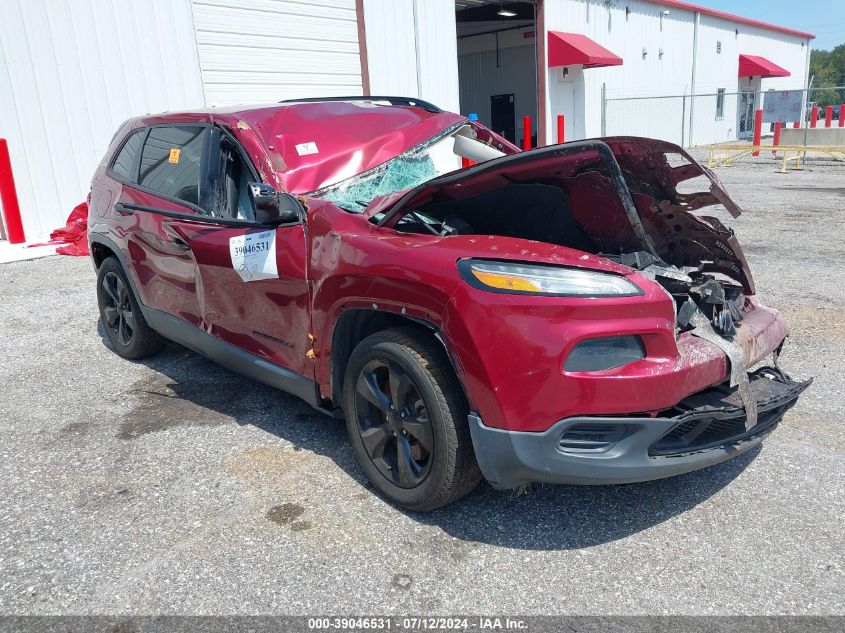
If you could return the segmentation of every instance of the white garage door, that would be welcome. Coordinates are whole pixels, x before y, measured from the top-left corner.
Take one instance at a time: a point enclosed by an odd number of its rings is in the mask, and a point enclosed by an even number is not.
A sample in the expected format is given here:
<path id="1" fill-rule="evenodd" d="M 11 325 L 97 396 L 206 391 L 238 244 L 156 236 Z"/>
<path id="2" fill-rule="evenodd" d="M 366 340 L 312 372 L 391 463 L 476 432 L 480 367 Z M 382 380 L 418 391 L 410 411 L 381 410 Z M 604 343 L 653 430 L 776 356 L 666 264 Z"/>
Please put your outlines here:
<path id="1" fill-rule="evenodd" d="M 207 105 L 211 106 L 274 101 L 313 96 L 362 95 L 362 87 L 355 0 L 192 0 L 199 58 Z"/>

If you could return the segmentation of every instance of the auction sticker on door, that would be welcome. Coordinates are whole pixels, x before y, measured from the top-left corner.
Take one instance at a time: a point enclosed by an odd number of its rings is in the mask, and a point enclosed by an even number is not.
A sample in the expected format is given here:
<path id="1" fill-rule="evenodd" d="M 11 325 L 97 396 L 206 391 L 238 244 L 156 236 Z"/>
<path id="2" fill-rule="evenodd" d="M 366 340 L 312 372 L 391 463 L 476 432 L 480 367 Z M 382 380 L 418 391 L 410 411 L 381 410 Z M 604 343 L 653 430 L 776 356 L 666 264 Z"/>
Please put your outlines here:
<path id="1" fill-rule="evenodd" d="M 244 282 L 266 279 L 278 278 L 278 273 L 276 259 L 276 251 L 275 230 L 247 234 L 230 238 L 230 253 L 233 268 Z"/>

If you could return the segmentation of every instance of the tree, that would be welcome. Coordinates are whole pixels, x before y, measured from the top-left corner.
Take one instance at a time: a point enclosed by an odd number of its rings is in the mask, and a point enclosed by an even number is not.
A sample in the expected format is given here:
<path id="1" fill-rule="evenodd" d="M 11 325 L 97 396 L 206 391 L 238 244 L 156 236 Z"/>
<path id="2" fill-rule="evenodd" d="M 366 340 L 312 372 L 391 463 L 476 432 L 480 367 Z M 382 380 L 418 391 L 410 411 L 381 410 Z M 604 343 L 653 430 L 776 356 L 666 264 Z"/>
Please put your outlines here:
<path id="1" fill-rule="evenodd" d="M 845 86 L 845 44 L 841 44 L 831 51 L 817 50 L 811 52 L 810 65 L 810 75 L 814 77 L 813 85 L 820 89 L 814 89 L 810 100 L 821 106 L 838 105 L 845 102 L 845 88 L 835 89 L 831 87 Z"/>

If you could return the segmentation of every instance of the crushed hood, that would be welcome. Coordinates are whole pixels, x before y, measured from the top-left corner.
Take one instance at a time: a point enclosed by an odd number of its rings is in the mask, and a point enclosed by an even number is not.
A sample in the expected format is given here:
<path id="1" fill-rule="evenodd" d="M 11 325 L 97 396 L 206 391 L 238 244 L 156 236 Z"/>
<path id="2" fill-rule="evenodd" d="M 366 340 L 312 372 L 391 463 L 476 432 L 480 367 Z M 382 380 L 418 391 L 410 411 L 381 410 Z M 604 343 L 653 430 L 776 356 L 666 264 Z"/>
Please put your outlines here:
<path id="1" fill-rule="evenodd" d="M 631 137 L 611 137 L 552 146 L 501 157 L 430 180 L 415 188 L 375 199 L 364 212 L 371 217 L 379 213 L 378 225 L 393 226 L 406 212 L 423 205 L 467 198 L 514 183 L 542 182 L 567 188 L 579 224 L 599 239 L 605 253 L 646 251 L 675 266 L 701 265 L 705 271 L 723 273 L 739 282 L 747 294 L 754 294 L 753 281 L 743 253 L 732 231 L 715 218 L 692 213 L 710 205 L 722 205 L 735 218 L 741 214 L 740 208 L 732 201 L 715 175 L 697 162 L 679 146 L 659 140 Z M 687 194 L 678 190 L 680 183 L 704 176 L 704 188 Z"/>
<path id="2" fill-rule="evenodd" d="M 659 140 L 635 137 L 609 137 L 602 139 L 611 149 L 622 170 L 629 176 L 636 177 L 646 187 L 677 204 L 683 205 L 686 211 L 692 211 L 704 206 L 717 203 L 723 205 L 730 214 L 735 218 L 741 214 L 741 209 L 730 198 L 716 175 L 709 169 L 699 163 L 683 149 L 675 144 Z M 700 192 L 693 194 L 682 194 L 677 191 L 677 186 L 682 182 L 703 176 L 710 181 L 709 192 Z M 673 166 L 672 159 L 677 161 Z"/>

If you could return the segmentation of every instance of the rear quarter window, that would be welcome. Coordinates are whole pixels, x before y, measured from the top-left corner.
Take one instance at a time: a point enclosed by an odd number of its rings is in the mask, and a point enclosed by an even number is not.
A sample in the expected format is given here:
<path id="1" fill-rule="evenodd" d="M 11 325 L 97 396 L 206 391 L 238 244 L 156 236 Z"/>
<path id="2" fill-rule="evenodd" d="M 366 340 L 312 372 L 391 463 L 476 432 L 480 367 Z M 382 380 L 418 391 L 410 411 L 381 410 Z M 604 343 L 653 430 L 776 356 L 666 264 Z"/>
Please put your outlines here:
<path id="1" fill-rule="evenodd" d="M 118 153 L 116 155 L 111 165 L 111 169 L 118 177 L 131 181 L 135 181 L 136 174 L 133 173 L 136 163 L 136 158 L 141 149 L 141 147 L 146 130 L 137 130 L 128 136 Z"/>
<path id="2" fill-rule="evenodd" d="M 138 184 L 168 197 L 185 201 L 195 205 L 199 204 L 199 183 L 200 167 L 206 128 L 198 126 L 169 126 L 151 128 L 142 152 Z"/>

